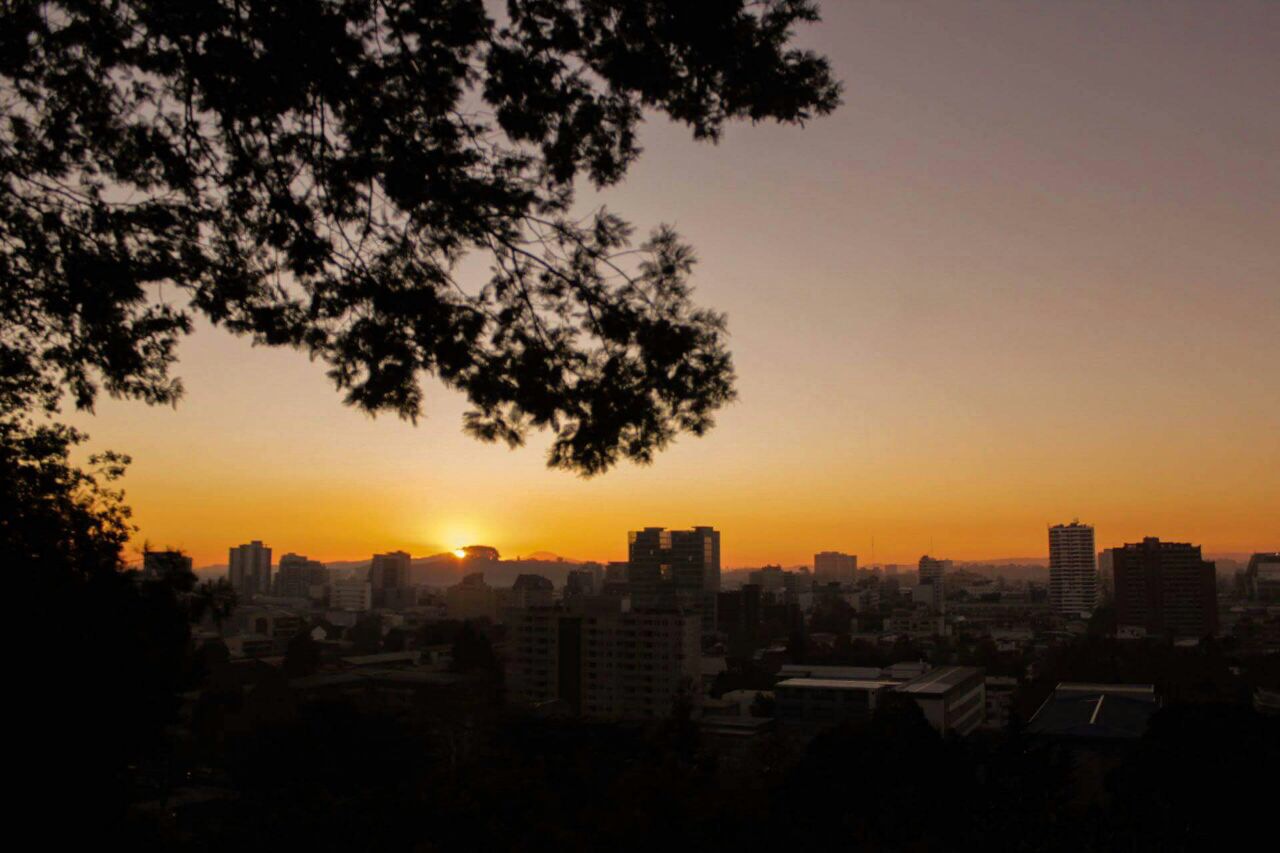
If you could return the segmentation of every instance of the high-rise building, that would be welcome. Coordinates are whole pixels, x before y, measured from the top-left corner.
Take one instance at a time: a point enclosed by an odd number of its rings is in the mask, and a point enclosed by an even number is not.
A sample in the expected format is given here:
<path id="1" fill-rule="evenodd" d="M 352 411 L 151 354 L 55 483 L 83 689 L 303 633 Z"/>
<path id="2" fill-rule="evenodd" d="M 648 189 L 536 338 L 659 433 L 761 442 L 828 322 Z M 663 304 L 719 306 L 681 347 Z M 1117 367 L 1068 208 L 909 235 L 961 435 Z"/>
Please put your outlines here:
<path id="1" fill-rule="evenodd" d="M 322 563 L 309 559 L 303 555 L 289 553 L 282 556 L 278 562 L 274 582 L 275 595 L 286 597 L 301 598 L 310 597 L 313 587 L 328 585 L 328 570 Z"/>
<path id="2" fill-rule="evenodd" d="M 834 551 L 826 551 L 815 554 L 814 559 L 814 579 L 819 584 L 827 584 L 835 582 L 845 585 L 852 585 L 855 581 L 857 566 L 857 556 Z"/>
<path id="3" fill-rule="evenodd" d="M 698 614 L 673 611 L 625 611 L 616 599 L 578 598 L 572 607 L 536 607 L 506 611 L 510 652 L 506 662 L 506 693 L 515 704 L 533 706 L 556 701 L 572 714 L 601 719 L 639 719 L 668 717 L 682 697 L 699 702 L 701 620 Z"/>
<path id="4" fill-rule="evenodd" d="M 1074 521 L 1070 524 L 1055 525 L 1049 528 L 1049 593 L 1051 606 L 1059 615 L 1073 617 L 1088 617 L 1098 604 L 1098 583 L 1094 531 L 1092 526 Z"/>
<path id="5" fill-rule="evenodd" d="M 1252 554 L 1245 574 L 1249 597 L 1254 600 L 1269 601 L 1280 601 L 1280 552 L 1263 553 Z"/>
<path id="6" fill-rule="evenodd" d="M 409 585 L 411 558 L 407 552 L 400 551 L 381 554 L 375 554 L 372 559 L 369 575 L 369 580 L 374 590 L 397 589 L 405 587 Z"/>
<path id="7" fill-rule="evenodd" d="M 272 550 L 257 539 L 249 543 L 231 548 L 229 554 L 229 579 L 232 586 L 243 598 L 250 599 L 259 594 L 269 594 L 271 590 L 272 560 Z"/>
<path id="8" fill-rule="evenodd" d="M 704 633 L 713 633 L 716 629 L 716 595 L 720 587 L 720 533 L 711 527 L 696 527 L 690 530 L 673 530 L 651 527 L 629 533 L 628 585 L 634 607 L 638 609 L 669 609 L 696 610 L 701 613 Z"/>
<path id="9" fill-rule="evenodd" d="M 193 559 L 180 551 L 172 550 L 155 551 L 148 549 L 144 551 L 142 575 L 145 580 L 159 580 L 183 574 L 190 574 L 193 570 Z"/>
<path id="10" fill-rule="evenodd" d="M 1140 543 L 1132 543 L 1113 550 L 1113 562 L 1118 628 L 1123 632 L 1134 632 L 1154 636 L 1202 637 L 1214 634 L 1217 629 L 1217 601 L 1215 564 L 1202 559 L 1200 547 L 1184 543 L 1161 542 L 1158 538 L 1148 537 Z"/>
<path id="11" fill-rule="evenodd" d="M 929 607 L 936 613 L 944 613 L 946 600 L 945 593 L 945 574 L 951 567 L 953 561 L 936 559 L 926 555 L 921 557 L 918 565 L 920 586 L 929 588 L 926 596 Z"/>

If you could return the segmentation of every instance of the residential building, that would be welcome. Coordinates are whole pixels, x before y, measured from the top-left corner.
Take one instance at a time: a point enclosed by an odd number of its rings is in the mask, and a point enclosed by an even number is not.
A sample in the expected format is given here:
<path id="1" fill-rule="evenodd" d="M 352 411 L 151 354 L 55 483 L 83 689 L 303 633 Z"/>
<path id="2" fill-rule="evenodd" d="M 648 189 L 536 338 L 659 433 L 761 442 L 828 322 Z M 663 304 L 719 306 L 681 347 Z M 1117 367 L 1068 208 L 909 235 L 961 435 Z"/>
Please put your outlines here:
<path id="1" fill-rule="evenodd" d="M 535 607 L 505 611 L 510 649 L 505 669 L 508 696 L 514 704 L 531 708 L 556 707 L 570 714 L 597 719 L 639 719 L 669 716 L 678 701 L 699 702 L 701 695 L 700 614 L 674 611 L 628 611 L 620 607 L 617 599 L 580 599 L 574 607 Z"/>
<path id="2" fill-rule="evenodd" d="M 919 573 L 919 586 L 928 587 L 927 604 L 935 613 L 944 613 L 946 605 L 945 586 L 945 576 L 952 566 L 952 561 L 936 559 L 926 555 L 921 557 L 918 565 Z"/>
<path id="3" fill-rule="evenodd" d="M 233 588 L 246 600 L 251 599 L 255 596 L 269 594 L 271 590 L 272 570 L 272 550 L 257 539 L 252 542 L 231 548 L 229 552 L 229 564 L 228 577 Z"/>
<path id="4" fill-rule="evenodd" d="M 814 555 L 814 579 L 817 584 L 839 583 L 843 585 L 851 585 L 855 582 L 857 567 L 857 556 L 833 551 L 824 551 Z"/>
<path id="5" fill-rule="evenodd" d="M 315 588 L 328 585 L 328 571 L 324 564 L 310 559 L 303 555 L 288 553 L 280 557 L 274 580 L 274 592 L 277 596 L 297 598 L 314 597 Z"/>
<path id="6" fill-rule="evenodd" d="M 1199 638 L 1215 634 L 1217 630 L 1217 597 L 1215 563 L 1202 559 L 1200 547 L 1184 543 L 1161 542 L 1158 538 L 1149 537 L 1113 550 L 1113 560 L 1118 630 L 1124 635 L 1170 636 Z"/>
<path id="7" fill-rule="evenodd" d="M 1093 527 L 1074 521 L 1070 524 L 1055 525 L 1049 528 L 1049 591 L 1051 607 L 1062 617 L 1088 618 L 1096 607 L 1098 599 L 1098 575 Z"/>

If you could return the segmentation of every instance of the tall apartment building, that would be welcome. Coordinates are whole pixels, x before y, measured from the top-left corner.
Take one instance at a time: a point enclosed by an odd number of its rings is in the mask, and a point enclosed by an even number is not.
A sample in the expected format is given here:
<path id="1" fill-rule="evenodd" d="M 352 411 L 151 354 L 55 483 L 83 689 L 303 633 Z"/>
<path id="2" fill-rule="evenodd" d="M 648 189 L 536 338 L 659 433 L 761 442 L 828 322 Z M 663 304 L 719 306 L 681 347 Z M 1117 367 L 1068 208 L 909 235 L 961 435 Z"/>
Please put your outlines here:
<path id="1" fill-rule="evenodd" d="M 702 629 L 700 614 L 674 611 L 626 611 L 616 599 L 584 599 L 571 608 L 541 607 L 508 610 L 505 614 L 510 649 L 506 663 L 506 692 L 512 703 L 529 707 L 557 701 L 572 713 L 589 718 L 622 720 L 667 717 L 681 698 L 700 703 L 700 641 Z"/>
<path id="2" fill-rule="evenodd" d="M 1214 634 L 1217 629 L 1217 601 L 1215 567 L 1213 562 L 1203 560 L 1200 547 L 1184 543 L 1161 542 L 1158 538 L 1148 537 L 1140 543 L 1131 543 L 1112 551 L 1118 629 L 1154 636 L 1202 637 Z"/>
<path id="3" fill-rule="evenodd" d="M 711 527 L 696 527 L 690 530 L 670 530 L 651 526 L 643 530 L 630 532 L 628 536 L 628 585 L 634 606 L 638 609 L 668 609 L 695 610 L 701 613 L 703 632 L 712 634 L 716 628 L 716 594 L 720 588 L 720 533 Z"/>
<path id="4" fill-rule="evenodd" d="M 856 578 L 857 562 L 857 556 L 834 551 L 826 551 L 815 554 L 814 559 L 814 579 L 819 584 L 826 584 L 836 582 L 847 585 L 853 584 Z"/>
<path id="5" fill-rule="evenodd" d="M 328 571 L 324 564 L 310 559 L 303 555 L 288 553 L 281 557 L 277 566 L 274 582 L 275 595 L 286 597 L 303 598 L 310 596 L 313 587 L 328 585 Z"/>
<path id="6" fill-rule="evenodd" d="M 1088 617 L 1098 604 L 1098 582 L 1094 530 L 1092 526 L 1073 521 L 1070 525 L 1056 525 L 1049 528 L 1049 591 L 1050 603 L 1055 612 L 1063 616 L 1074 617 Z"/>
<path id="7" fill-rule="evenodd" d="M 271 590 L 272 570 L 272 550 L 257 539 L 252 542 L 231 548 L 229 552 L 229 580 L 233 588 L 245 599 L 250 599 L 259 594 L 269 594 Z"/>
<path id="8" fill-rule="evenodd" d="M 927 598 L 927 602 L 931 609 L 938 613 L 944 613 L 946 600 L 945 591 L 945 574 L 951 567 L 953 561 L 936 559 L 926 555 L 921 557 L 918 565 L 920 585 L 929 587 Z"/>
<path id="9" fill-rule="evenodd" d="M 399 551 L 373 555 L 369 575 L 369 580 L 374 590 L 397 589 L 405 587 L 409 585 L 411 558 L 407 552 Z"/>

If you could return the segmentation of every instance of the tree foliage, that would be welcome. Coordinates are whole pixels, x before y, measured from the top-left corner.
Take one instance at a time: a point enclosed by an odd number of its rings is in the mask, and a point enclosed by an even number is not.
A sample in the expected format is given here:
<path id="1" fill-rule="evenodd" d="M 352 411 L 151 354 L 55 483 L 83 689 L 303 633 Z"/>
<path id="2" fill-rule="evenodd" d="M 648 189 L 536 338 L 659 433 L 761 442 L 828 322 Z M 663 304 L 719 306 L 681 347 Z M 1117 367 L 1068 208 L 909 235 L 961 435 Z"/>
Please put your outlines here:
<path id="1" fill-rule="evenodd" d="M 424 375 L 463 392 L 470 404 L 464 427 L 478 438 L 520 444 L 532 428 L 554 432 L 549 464 L 590 475 L 624 458 L 645 462 L 683 430 L 700 435 L 735 391 L 723 317 L 690 301 L 693 250 L 665 226 L 636 241 L 631 225 L 605 209 L 580 219 L 573 211 L 575 185 L 615 185 L 640 153 L 636 131 L 647 111 L 686 124 L 696 138 L 715 140 L 730 119 L 800 123 L 837 106 L 839 89 L 824 58 L 792 45 L 794 25 L 818 20 L 815 0 L 510 0 L 496 20 L 482 0 L 13 0 L 0 13 L 0 393 L 53 409 L 67 388 L 78 407 L 91 408 L 99 392 L 171 404 L 183 391 L 171 370 L 178 342 L 198 317 L 264 345 L 295 347 L 322 361 L 347 402 L 369 412 L 419 416 Z M 471 251 L 488 254 L 489 280 L 469 290 L 459 281 L 458 264 Z"/>

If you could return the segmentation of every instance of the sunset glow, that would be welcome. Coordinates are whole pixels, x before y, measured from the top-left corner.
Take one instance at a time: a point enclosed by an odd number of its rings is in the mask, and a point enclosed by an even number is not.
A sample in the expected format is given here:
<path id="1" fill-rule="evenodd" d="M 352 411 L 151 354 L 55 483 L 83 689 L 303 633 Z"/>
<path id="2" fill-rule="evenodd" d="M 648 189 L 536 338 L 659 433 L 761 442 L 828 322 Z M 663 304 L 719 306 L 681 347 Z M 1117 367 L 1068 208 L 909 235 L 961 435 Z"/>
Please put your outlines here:
<path id="1" fill-rule="evenodd" d="M 426 379 L 426 417 L 415 426 L 346 409 L 321 369 L 300 353 L 262 348 L 203 325 L 182 345 L 179 370 L 188 393 L 175 409 L 103 399 L 96 415 L 73 418 L 99 448 L 127 451 L 136 460 L 124 483 L 144 540 L 188 548 L 199 565 L 226 562 L 228 546 L 253 538 L 322 560 L 355 559 L 398 547 L 417 555 L 453 551 L 460 543 L 493 545 L 505 556 L 547 551 L 578 559 L 623 559 L 629 528 L 713 524 L 722 531 L 725 566 L 804 563 L 825 547 L 857 553 L 863 562 L 910 562 L 926 552 L 962 559 L 1045 556 L 1045 525 L 1078 517 L 1095 525 L 1100 548 L 1151 535 L 1203 544 L 1208 554 L 1280 547 L 1280 385 L 1275 332 L 1279 326 L 1280 114 L 1273 106 L 1280 56 L 1266 29 L 1190 11 L 1153 15 L 1147 5 L 1003 5 L 998 16 L 968 5 L 826 3 L 823 26 L 801 33 L 847 83 L 845 108 L 809 127 L 732 126 L 718 145 L 696 144 L 687 129 L 653 120 L 640 134 L 645 153 L 621 186 L 581 202 L 621 210 L 644 230 L 671 220 L 697 249 L 696 299 L 727 314 L 740 392 L 705 438 L 683 438 L 646 468 L 628 465 L 590 481 L 544 468 L 545 436 L 515 452 L 461 434 L 462 400 Z M 469 287 L 484 281 L 487 260 L 475 256 L 458 270 Z"/>

